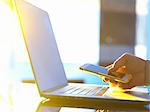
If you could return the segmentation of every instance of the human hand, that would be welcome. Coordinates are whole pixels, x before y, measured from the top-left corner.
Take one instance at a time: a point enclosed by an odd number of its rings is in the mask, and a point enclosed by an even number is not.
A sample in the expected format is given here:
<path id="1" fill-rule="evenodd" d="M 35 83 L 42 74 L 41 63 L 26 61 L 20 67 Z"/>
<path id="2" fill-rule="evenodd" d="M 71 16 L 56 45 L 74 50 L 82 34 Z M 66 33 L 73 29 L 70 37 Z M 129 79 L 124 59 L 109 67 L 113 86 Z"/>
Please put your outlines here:
<path id="1" fill-rule="evenodd" d="M 126 54 L 124 54 L 115 61 L 112 65 L 108 66 L 109 72 L 117 72 L 117 75 L 119 75 L 119 73 L 125 73 L 130 74 L 132 75 L 132 79 L 127 83 L 123 83 L 115 81 L 114 80 L 109 78 L 109 79 L 105 77 L 103 79 L 104 82 L 109 82 L 110 86 L 118 86 L 125 89 L 126 88 L 131 88 L 137 86 L 143 86 L 145 81 L 145 71 L 146 61 L 140 58 L 130 54 L 124 53 Z"/>

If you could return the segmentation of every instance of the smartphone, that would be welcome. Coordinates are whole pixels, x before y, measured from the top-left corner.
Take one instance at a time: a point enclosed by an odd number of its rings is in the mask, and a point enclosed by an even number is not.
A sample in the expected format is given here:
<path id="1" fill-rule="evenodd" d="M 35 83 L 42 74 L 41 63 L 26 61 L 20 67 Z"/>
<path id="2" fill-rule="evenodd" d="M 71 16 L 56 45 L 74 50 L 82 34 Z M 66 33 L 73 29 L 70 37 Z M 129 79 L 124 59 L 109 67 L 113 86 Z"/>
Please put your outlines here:
<path id="1" fill-rule="evenodd" d="M 131 80 L 132 76 L 131 74 L 121 74 L 118 76 L 115 75 L 115 72 L 110 72 L 109 73 L 108 68 L 96 65 L 90 64 L 84 64 L 84 65 L 80 67 L 80 70 L 86 71 L 100 76 L 104 76 L 110 78 L 111 78 L 118 82 L 127 83 Z"/>

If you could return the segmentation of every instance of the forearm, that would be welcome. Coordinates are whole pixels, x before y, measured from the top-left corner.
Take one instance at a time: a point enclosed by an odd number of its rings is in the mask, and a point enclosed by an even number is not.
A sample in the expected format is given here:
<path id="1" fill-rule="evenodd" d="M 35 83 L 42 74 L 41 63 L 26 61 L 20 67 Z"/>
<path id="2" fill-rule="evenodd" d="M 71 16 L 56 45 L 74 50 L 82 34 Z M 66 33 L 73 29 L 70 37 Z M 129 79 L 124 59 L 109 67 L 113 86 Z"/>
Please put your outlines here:
<path id="1" fill-rule="evenodd" d="M 145 77 L 145 83 L 146 85 L 150 85 L 150 60 L 148 60 L 147 59 L 146 64 Z"/>

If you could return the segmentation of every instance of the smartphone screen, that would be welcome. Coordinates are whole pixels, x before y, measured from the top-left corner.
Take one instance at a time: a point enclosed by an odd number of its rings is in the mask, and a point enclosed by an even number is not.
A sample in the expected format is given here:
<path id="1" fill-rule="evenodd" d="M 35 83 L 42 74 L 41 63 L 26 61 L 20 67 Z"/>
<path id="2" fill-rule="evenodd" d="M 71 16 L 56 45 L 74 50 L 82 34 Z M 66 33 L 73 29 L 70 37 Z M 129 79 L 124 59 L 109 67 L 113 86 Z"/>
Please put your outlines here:
<path id="1" fill-rule="evenodd" d="M 86 70 L 90 72 L 91 71 L 92 72 L 104 74 L 108 74 L 108 69 L 107 68 L 96 65 L 88 64 L 86 64 L 80 67 L 81 70 Z"/>
<path id="2" fill-rule="evenodd" d="M 107 70 L 109 69 L 101 66 L 89 64 L 84 64 L 84 65 L 80 67 L 80 69 L 85 71 L 89 72 L 102 76 L 113 78 L 115 80 L 119 81 L 120 82 L 127 83 L 128 82 L 130 77 L 128 77 L 128 76 L 124 74 L 119 76 L 120 77 L 116 76 L 115 75 L 114 71 L 113 74 L 111 71 L 111 73 Z"/>

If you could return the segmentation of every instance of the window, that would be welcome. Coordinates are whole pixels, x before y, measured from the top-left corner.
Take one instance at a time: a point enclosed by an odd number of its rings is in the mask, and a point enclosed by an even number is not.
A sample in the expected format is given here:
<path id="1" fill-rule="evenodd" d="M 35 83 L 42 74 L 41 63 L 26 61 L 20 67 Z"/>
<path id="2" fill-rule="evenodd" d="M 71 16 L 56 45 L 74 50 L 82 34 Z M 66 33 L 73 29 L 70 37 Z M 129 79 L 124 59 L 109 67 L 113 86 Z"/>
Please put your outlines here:
<path id="1" fill-rule="evenodd" d="M 147 17 L 149 15 L 148 12 L 148 0 L 136 0 L 136 40 L 135 51 L 135 55 L 136 55 L 142 58 L 147 59 L 147 50 L 148 52 L 147 46 L 147 42 L 146 44 L 148 37 L 147 38 L 148 31 L 147 33 L 147 28 L 150 28 L 147 25 L 148 22 Z"/>
<path id="2" fill-rule="evenodd" d="M 68 63 L 84 63 L 89 62 L 94 63 L 98 63 L 99 59 L 99 36 L 100 16 L 99 18 L 100 12 L 100 5 L 99 0 L 46 0 L 28 0 L 28 1 L 45 10 L 48 12 L 52 23 L 52 25 L 57 42 L 59 49 L 63 62 Z"/>

